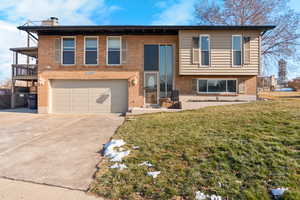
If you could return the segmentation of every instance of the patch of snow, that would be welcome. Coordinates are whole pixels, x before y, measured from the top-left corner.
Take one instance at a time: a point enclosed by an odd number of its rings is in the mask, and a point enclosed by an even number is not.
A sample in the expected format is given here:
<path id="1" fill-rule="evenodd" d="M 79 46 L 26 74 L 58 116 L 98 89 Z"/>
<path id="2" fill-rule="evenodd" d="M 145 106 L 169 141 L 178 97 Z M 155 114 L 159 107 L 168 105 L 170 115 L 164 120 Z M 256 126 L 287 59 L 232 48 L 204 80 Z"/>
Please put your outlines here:
<path id="1" fill-rule="evenodd" d="M 110 166 L 110 168 L 123 170 L 124 169 L 128 167 L 124 164 L 115 163 L 114 165 Z"/>
<path id="2" fill-rule="evenodd" d="M 139 149 L 141 147 L 137 146 L 133 146 L 133 149 Z"/>
<path id="3" fill-rule="evenodd" d="M 153 171 L 155 172 L 147 172 L 148 177 L 149 176 L 152 176 L 153 178 L 157 178 L 157 176 L 162 172 L 158 171 Z"/>
<path id="4" fill-rule="evenodd" d="M 222 200 L 222 197 L 221 196 L 213 195 L 206 195 L 200 191 L 197 191 L 196 194 L 195 199 L 198 200 Z"/>
<path id="5" fill-rule="evenodd" d="M 281 196 L 285 193 L 284 192 L 288 190 L 288 188 L 277 188 L 275 189 L 271 189 L 271 192 L 273 196 Z"/>
<path id="6" fill-rule="evenodd" d="M 149 161 L 145 161 L 145 162 L 139 164 L 139 166 L 143 166 L 152 167 L 153 166 Z"/>
<path id="7" fill-rule="evenodd" d="M 131 150 L 123 151 L 119 151 L 115 150 L 116 147 L 120 147 L 126 144 L 122 139 L 118 140 L 113 140 L 115 139 L 111 140 L 111 141 L 104 145 L 104 156 L 109 157 L 111 162 L 121 162 L 123 158 L 124 157 L 129 155 L 130 151 Z"/>
<path id="8" fill-rule="evenodd" d="M 199 191 L 198 192 L 197 190 L 195 199 L 198 200 L 205 200 L 206 199 L 206 195 L 203 193 Z"/>

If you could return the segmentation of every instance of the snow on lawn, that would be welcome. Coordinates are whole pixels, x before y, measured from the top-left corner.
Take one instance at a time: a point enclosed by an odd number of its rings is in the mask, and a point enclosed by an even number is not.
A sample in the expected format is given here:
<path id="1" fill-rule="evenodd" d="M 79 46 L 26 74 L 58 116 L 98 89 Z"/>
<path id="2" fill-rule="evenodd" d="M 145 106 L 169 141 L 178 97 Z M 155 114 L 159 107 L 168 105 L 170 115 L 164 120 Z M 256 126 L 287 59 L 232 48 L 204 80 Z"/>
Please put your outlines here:
<path id="1" fill-rule="evenodd" d="M 124 157 L 129 155 L 130 151 L 131 150 L 123 151 L 119 151 L 114 149 L 122 146 L 126 144 L 124 140 L 120 139 L 121 140 L 116 140 L 114 139 L 104 145 L 104 156 L 110 158 L 110 161 L 115 162 L 121 162 L 123 158 Z"/>
<path id="2" fill-rule="evenodd" d="M 155 172 L 147 172 L 148 177 L 149 176 L 152 176 L 153 178 L 157 178 L 157 176 L 162 172 L 158 171 L 153 171 Z"/>
<path id="3" fill-rule="evenodd" d="M 278 188 L 274 189 L 271 189 L 271 192 L 273 196 L 282 196 L 286 190 L 289 190 L 286 188 Z"/>
<path id="4" fill-rule="evenodd" d="M 118 169 L 122 170 L 128 167 L 124 164 L 115 163 L 114 165 L 110 166 L 110 168 L 114 169 Z"/>
<path id="5" fill-rule="evenodd" d="M 149 161 L 145 161 L 145 162 L 139 164 L 139 166 L 143 166 L 152 167 L 153 166 Z"/>
<path id="6" fill-rule="evenodd" d="M 198 191 L 197 190 L 195 199 L 198 200 L 222 200 L 222 197 L 221 196 L 211 195 L 206 195 L 200 191 Z"/>

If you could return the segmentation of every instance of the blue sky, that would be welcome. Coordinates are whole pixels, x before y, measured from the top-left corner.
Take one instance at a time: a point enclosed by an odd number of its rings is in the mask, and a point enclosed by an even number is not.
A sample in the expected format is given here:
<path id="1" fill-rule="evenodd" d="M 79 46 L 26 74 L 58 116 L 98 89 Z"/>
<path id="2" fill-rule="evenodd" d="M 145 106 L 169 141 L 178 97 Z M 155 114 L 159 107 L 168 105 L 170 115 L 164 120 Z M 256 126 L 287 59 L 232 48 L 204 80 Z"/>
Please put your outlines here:
<path id="1" fill-rule="evenodd" d="M 16 26 L 24 24 L 28 20 L 34 20 L 38 21 L 53 16 L 59 17 L 60 23 L 65 25 L 100 24 L 123 25 L 146 25 L 163 24 L 174 25 L 193 24 L 194 20 L 194 4 L 204 0 L 42 0 L 38 1 L 34 0 L 1 0 L 0 5 L 0 81 L 10 77 L 10 66 L 12 62 L 12 53 L 8 50 L 10 47 L 25 46 L 25 34 L 17 30 Z M 300 4 L 299 0 L 291 0 L 290 4 L 293 9 L 300 11 Z M 298 70 L 294 69 L 290 72 L 289 77 L 300 76 L 300 66 Z M 271 73 L 277 73 L 275 71 Z"/>

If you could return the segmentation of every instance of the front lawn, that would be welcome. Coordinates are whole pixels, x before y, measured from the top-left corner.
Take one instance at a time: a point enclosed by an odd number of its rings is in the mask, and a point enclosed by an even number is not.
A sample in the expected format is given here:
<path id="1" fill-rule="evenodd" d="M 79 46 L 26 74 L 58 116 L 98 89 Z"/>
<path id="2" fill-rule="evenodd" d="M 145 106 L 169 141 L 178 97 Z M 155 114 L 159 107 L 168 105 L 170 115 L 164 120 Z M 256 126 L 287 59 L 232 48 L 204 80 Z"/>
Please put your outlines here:
<path id="1" fill-rule="evenodd" d="M 278 100 L 226 106 L 210 107 L 198 110 L 175 113 L 162 113 L 137 116 L 125 122 L 118 130 L 114 137 L 124 139 L 127 143 L 126 148 L 132 150 L 122 163 L 126 164 L 128 168 L 121 170 L 108 168 L 113 164 L 106 160 L 101 163 L 94 182 L 91 187 L 90 191 L 104 197 L 115 199 L 194 199 L 196 190 L 208 194 L 216 194 L 221 196 L 225 199 L 270 199 L 269 192 L 271 188 L 284 187 L 290 188 L 285 194 L 287 199 L 299 199 L 300 183 L 300 100 L 294 100 Z M 150 171 L 162 171 L 155 179 L 146 174 Z M 149 161 L 154 167 L 139 166 L 143 161 Z M 138 150 L 133 146 L 139 146 Z"/>

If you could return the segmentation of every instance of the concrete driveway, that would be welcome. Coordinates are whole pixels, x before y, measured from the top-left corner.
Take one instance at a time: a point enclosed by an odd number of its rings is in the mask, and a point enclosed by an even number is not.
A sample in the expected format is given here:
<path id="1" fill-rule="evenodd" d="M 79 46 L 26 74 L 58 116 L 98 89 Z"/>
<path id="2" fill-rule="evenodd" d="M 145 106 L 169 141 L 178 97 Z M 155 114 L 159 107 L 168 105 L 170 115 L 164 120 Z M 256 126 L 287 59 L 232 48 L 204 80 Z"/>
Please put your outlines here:
<path id="1" fill-rule="evenodd" d="M 104 143 L 106 143 L 123 121 L 123 117 L 111 114 L 105 115 L 44 115 L 24 113 L 16 113 L 0 112 L 0 177 L 58 186 L 72 189 L 87 190 L 97 165 L 101 159 L 100 151 Z"/>

